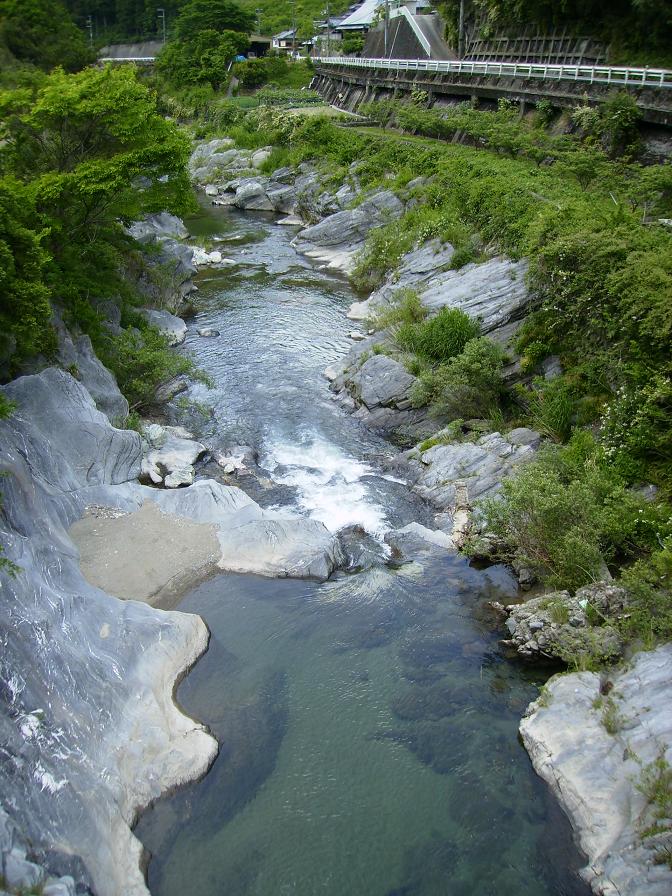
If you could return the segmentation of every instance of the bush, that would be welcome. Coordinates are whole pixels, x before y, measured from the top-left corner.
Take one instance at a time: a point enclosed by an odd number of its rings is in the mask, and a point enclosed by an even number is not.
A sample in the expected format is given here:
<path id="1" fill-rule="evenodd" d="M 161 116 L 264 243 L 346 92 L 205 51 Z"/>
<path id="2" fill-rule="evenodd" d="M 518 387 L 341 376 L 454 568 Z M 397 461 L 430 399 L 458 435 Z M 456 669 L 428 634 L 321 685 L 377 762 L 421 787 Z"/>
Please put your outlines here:
<path id="1" fill-rule="evenodd" d="M 545 436 L 558 443 L 564 443 L 570 437 L 575 410 L 575 399 L 573 389 L 562 379 L 547 381 L 538 378 L 532 390 L 521 393 L 527 406 L 532 426 Z"/>
<path id="2" fill-rule="evenodd" d="M 651 648 L 659 641 L 667 641 L 672 639 L 672 538 L 669 537 L 663 541 L 661 549 L 654 552 L 650 558 L 636 562 L 622 572 L 621 583 L 629 593 L 628 614 L 621 621 L 621 628 L 627 640 L 640 639 L 646 648 Z"/>
<path id="3" fill-rule="evenodd" d="M 488 414 L 493 406 L 497 405 L 503 390 L 501 371 L 505 355 L 501 348 L 489 339 L 484 337 L 478 337 L 467 342 L 462 352 L 437 370 L 434 376 L 434 404 L 437 413 L 449 419 L 476 417 Z"/>
<path id="4" fill-rule="evenodd" d="M 420 323 L 411 323 L 403 324 L 396 333 L 396 339 L 401 347 L 416 354 L 421 358 L 431 362 L 443 363 L 460 354 L 468 342 L 479 334 L 479 325 L 460 309 L 442 308 L 436 316 Z"/>
<path id="5" fill-rule="evenodd" d="M 576 589 L 602 577 L 605 563 L 615 569 L 628 562 L 644 557 L 657 547 L 660 537 L 669 537 L 670 528 L 669 509 L 646 502 L 626 489 L 621 478 L 608 467 L 594 439 L 587 432 L 579 432 L 563 447 L 546 447 L 514 477 L 505 481 L 499 498 L 485 501 L 481 504 L 486 530 L 494 534 L 507 546 L 502 553 L 505 558 L 529 567 L 550 587 Z"/>
<path id="6" fill-rule="evenodd" d="M 119 387 L 129 402 L 131 412 L 151 406 L 156 390 L 160 385 L 181 374 L 195 375 L 193 363 L 187 358 L 171 350 L 167 339 L 153 327 L 145 327 L 142 331 L 132 328 L 128 328 L 110 340 L 103 355 L 104 362 L 116 376 Z"/>
<path id="7" fill-rule="evenodd" d="M 393 296 L 391 305 L 378 311 L 371 322 L 373 328 L 377 330 L 387 329 L 396 325 L 414 325 L 423 321 L 428 316 L 428 310 L 422 303 L 419 295 L 416 290 L 404 288 L 396 291 Z"/>

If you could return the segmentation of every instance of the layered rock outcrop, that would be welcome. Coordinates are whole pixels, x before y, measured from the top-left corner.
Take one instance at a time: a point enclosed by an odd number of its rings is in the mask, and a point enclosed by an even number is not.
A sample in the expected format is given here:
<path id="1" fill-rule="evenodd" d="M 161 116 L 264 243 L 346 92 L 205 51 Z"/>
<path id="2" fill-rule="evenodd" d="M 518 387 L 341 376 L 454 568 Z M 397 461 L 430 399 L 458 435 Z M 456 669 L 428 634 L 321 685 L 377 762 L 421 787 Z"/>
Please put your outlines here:
<path id="1" fill-rule="evenodd" d="M 669 710 L 669 695 L 672 684 L 672 645 L 665 645 L 654 651 L 636 655 L 628 665 L 608 676 L 587 672 L 557 676 L 549 682 L 540 698 L 528 708 L 519 730 L 537 772 L 546 781 L 572 822 L 580 847 L 589 859 L 583 874 L 599 896 L 667 896 L 672 890 L 672 872 L 669 861 L 672 845 L 672 819 L 661 818 L 653 794 L 669 792 L 669 768 L 672 763 L 672 715 Z"/>

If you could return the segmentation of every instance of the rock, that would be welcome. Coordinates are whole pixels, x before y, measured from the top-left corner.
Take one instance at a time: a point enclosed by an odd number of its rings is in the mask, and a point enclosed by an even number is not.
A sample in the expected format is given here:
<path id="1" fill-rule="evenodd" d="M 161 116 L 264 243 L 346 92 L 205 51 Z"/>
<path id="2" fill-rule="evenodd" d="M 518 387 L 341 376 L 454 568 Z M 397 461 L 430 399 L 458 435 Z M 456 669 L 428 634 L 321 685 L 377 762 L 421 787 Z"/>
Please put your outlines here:
<path id="1" fill-rule="evenodd" d="M 158 329 L 163 335 L 167 337 L 171 346 L 175 346 L 181 344 L 185 340 L 187 332 L 187 325 L 182 319 L 173 315 L 168 312 L 155 309 L 142 309 L 141 312 L 150 325 Z"/>
<path id="2" fill-rule="evenodd" d="M 271 211 L 275 208 L 266 194 L 263 184 L 257 180 L 250 180 L 242 183 L 236 191 L 235 199 L 234 203 L 238 208 L 250 210 Z"/>
<path id="3" fill-rule="evenodd" d="M 221 544 L 222 550 L 219 567 L 230 571 L 247 572 L 270 576 L 313 578 L 325 581 L 332 572 L 344 559 L 338 542 L 322 523 L 308 519 L 293 520 L 289 521 L 278 518 L 266 518 L 252 521 L 246 525 L 227 533 Z"/>
<path id="4" fill-rule="evenodd" d="M 294 179 L 294 172 L 292 168 L 288 167 L 282 167 L 274 171 L 270 177 L 271 181 L 275 181 L 286 184 L 291 183 Z"/>
<path id="5" fill-rule="evenodd" d="M 206 196 L 213 197 L 217 197 L 219 194 L 219 188 L 215 185 L 210 184 L 205 186 L 204 191 Z"/>
<path id="6" fill-rule="evenodd" d="M 42 891 L 42 896 L 76 896 L 76 892 L 74 879 L 69 876 L 64 876 L 57 881 L 49 882 L 45 885 Z"/>
<path id="7" fill-rule="evenodd" d="M 541 365 L 543 376 L 548 381 L 556 379 L 562 375 L 563 371 L 562 365 L 558 356 L 550 356 L 545 358 Z"/>
<path id="8" fill-rule="evenodd" d="M 158 424 L 148 424 L 143 427 L 143 435 L 152 448 L 158 449 L 164 446 L 168 438 L 168 434 L 165 428 Z"/>
<path id="9" fill-rule="evenodd" d="M 122 424 L 128 416 L 129 404 L 119 389 L 115 377 L 97 358 L 88 335 L 72 336 L 58 317 L 55 324 L 58 340 L 58 360 L 63 367 L 82 383 L 93 398 L 99 410 L 103 412 L 113 424 Z"/>
<path id="10" fill-rule="evenodd" d="M 450 536 L 439 530 L 432 530 L 416 522 L 412 522 L 404 527 L 386 533 L 384 540 L 396 553 L 398 557 L 402 557 L 407 560 L 413 559 L 417 554 L 422 553 L 432 552 L 438 549 L 441 554 L 447 551 L 455 552 L 455 546 Z"/>
<path id="11" fill-rule="evenodd" d="M 260 149 L 253 153 L 251 158 L 252 166 L 257 169 L 261 168 L 264 164 L 271 156 L 271 149 Z"/>
<path id="12" fill-rule="evenodd" d="M 293 186 L 271 183 L 266 186 L 266 194 L 274 209 L 279 212 L 286 213 L 291 212 L 294 207 L 296 196 L 296 192 Z M 300 218 L 298 223 L 303 223 Z"/>
<path id="13" fill-rule="evenodd" d="M 508 615 L 506 624 L 512 637 L 509 642 L 523 658 L 534 659 L 542 657 L 549 659 L 561 659 L 567 662 L 584 657 L 601 660 L 614 658 L 620 656 L 623 645 L 614 626 L 604 622 L 600 625 L 592 625 L 589 616 L 590 611 L 601 620 L 613 619 L 624 610 L 626 594 L 622 588 L 606 583 L 600 583 L 579 590 L 573 598 L 566 591 L 547 594 L 506 608 Z"/>
<path id="14" fill-rule="evenodd" d="M 402 257 L 398 270 L 389 275 L 384 285 L 374 292 L 366 302 L 355 303 L 347 315 L 353 319 L 367 319 L 376 311 L 389 305 L 397 291 L 403 288 L 418 290 L 422 303 L 434 313 L 445 307 L 458 308 L 480 322 L 483 334 L 490 334 L 522 317 L 532 298 L 526 285 L 528 265 L 525 260 L 514 262 L 502 257 L 496 257 L 482 263 L 469 264 L 458 270 L 449 269 L 455 249 L 447 244 L 442 246 L 437 239 Z"/>
<path id="15" fill-rule="evenodd" d="M 370 409 L 379 406 L 397 406 L 409 400 L 410 393 L 417 380 L 405 370 L 402 364 L 388 356 L 383 354 L 371 356 L 358 370 L 347 376 L 347 383 L 353 395 Z"/>
<path id="16" fill-rule="evenodd" d="M 538 448 L 541 442 L 541 437 L 538 432 L 525 427 L 519 427 L 506 433 L 506 440 L 514 445 L 521 446 L 528 446 L 534 449 Z"/>
<path id="17" fill-rule="evenodd" d="M 610 734 L 604 721 L 606 703 L 602 696 L 603 684 L 600 674 L 584 672 L 554 677 L 546 686 L 543 696 L 529 707 L 519 729 L 538 775 L 543 777 L 571 821 L 580 846 L 588 860 L 582 874 L 594 892 L 624 896 L 667 896 L 672 890 L 672 871 L 655 853 L 655 838 L 643 836 L 654 820 L 652 808 L 638 786 L 643 770 L 661 757 L 672 765 L 672 727 L 670 723 L 669 695 L 672 684 L 672 645 L 665 645 L 652 652 L 637 654 L 628 666 L 610 675 L 613 715 Z"/>
<path id="18" fill-rule="evenodd" d="M 153 400 L 157 404 L 166 404 L 179 394 L 188 390 L 190 384 L 187 376 L 178 376 L 160 385 L 155 391 Z"/>
<path id="19" fill-rule="evenodd" d="M 275 222 L 277 225 L 288 226 L 304 226 L 304 222 L 301 218 L 296 215 L 289 215 Z"/>
<path id="20" fill-rule="evenodd" d="M 207 449 L 203 444 L 175 433 L 170 427 L 164 431 L 159 444 L 153 442 L 143 458 L 141 476 L 156 484 L 162 483 L 168 488 L 175 488 L 193 483 L 195 473 L 193 464 L 206 453 Z"/>
<path id="21" fill-rule="evenodd" d="M 183 240 L 187 238 L 189 234 L 187 229 L 181 219 L 166 212 L 162 212 L 148 216 L 144 221 L 133 223 L 128 230 L 132 237 L 142 243 L 161 241 L 166 239 Z"/>
<path id="22" fill-rule="evenodd" d="M 510 440 L 508 434 L 490 433 L 473 442 L 466 442 L 435 446 L 422 453 L 420 463 L 414 462 L 417 478 L 413 487 L 423 497 L 440 509 L 453 508 L 458 484 L 466 486 L 466 500 L 472 504 L 479 499 L 493 496 L 500 490 L 503 479 L 510 475 L 520 464 L 534 457 L 534 451 L 530 443 L 520 445 Z"/>
<path id="23" fill-rule="evenodd" d="M 366 335 L 360 331 L 351 331 L 348 337 L 354 341 L 362 341 L 366 339 Z"/>
<path id="24" fill-rule="evenodd" d="M 197 330 L 199 337 L 206 338 L 216 338 L 220 336 L 220 331 L 212 328 L 204 328 Z"/>
<path id="25" fill-rule="evenodd" d="M 78 869 L 76 880 L 101 896 L 149 896 L 141 870 L 142 848 L 129 828 L 137 812 L 168 789 L 205 773 L 218 747 L 202 726 L 182 714 L 172 700 L 176 680 L 207 647 L 207 629 L 198 617 L 157 611 L 139 602 L 120 602 L 87 583 L 80 573 L 77 551 L 66 530 L 81 515 L 90 495 L 111 496 L 127 489 L 143 489 L 134 481 L 139 473 L 141 445 L 138 433 L 114 429 L 79 382 L 61 370 L 50 368 L 34 376 L 22 377 L 1 389 L 18 409 L 0 424 L 0 469 L 8 473 L 3 482 L 3 509 L 0 530 L 5 555 L 22 569 L 17 577 L 0 570 L 4 612 L 0 615 L 3 679 L 12 683 L 0 691 L 0 717 L 4 761 L 0 767 L 0 789 L 3 805 L 30 846 L 30 863 L 52 865 L 55 849 Z"/>
<path id="26" fill-rule="evenodd" d="M 371 229 L 393 220 L 403 213 L 403 203 L 390 191 L 381 191 L 371 196 L 355 209 L 339 211 L 326 218 L 319 223 L 306 228 L 298 234 L 292 244 L 301 253 L 326 263 L 328 267 L 341 270 L 348 273 L 353 269 L 356 254 L 362 249 L 366 236 Z"/>
<path id="27" fill-rule="evenodd" d="M 40 886 L 45 878 L 44 870 L 39 866 L 27 860 L 25 852 L 17 848 L 13 848 L 4 858 L 4 883 L 10 888 L 23 891 L 32 889 Z"/>
<path id="28" fill-rule="evenodd" d="M 222 254 L 219 250 L 207 251 L 198 247 L 193 247 L 193 258 L 194 264 L 198 266 L 220 264 L 223 262 L 223 258 Z"/>
<path id="29" fill-rule="evenodd" d="M 164 478 L 163 483 L 166 488 L 176 488 L 190 485 L 194 482 L 195 474 L 194 466 L 189 465 L 174 467 Z"/>

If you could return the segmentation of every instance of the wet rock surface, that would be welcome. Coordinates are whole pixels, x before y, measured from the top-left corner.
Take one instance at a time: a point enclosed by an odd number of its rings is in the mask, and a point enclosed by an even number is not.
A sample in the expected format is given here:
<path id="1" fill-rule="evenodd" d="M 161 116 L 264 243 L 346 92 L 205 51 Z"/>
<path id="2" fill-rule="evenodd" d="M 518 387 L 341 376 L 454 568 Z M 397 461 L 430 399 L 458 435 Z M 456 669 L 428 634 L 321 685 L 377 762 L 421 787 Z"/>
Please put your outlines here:
<path id="1" fill-rule="evenodd" d="M 654 651 L 637 654 L 630 663 L 608 675 L 608 689 L 601 674 L 586 672 L 557 676 L 548 683 L 541 698 L 530 705 L 519 729 L 536 770 L 546 781 L 570 819 L 588 861 L 583 873 L 595 893 L 625 896 L 666 896 L 672 889 L 672 871 L 665 859 L 665 829 L 670 837 L 671 821 L 656 821 L 654 807 L 640 787 L 643 769 L 655 769 L 655 762 L 672 762 L 672 717 L 669 711 L 669 693 L 672 682 L 672 645 L 665 645 Z M 655 824 L 663 833 L 655 834 Z"/>

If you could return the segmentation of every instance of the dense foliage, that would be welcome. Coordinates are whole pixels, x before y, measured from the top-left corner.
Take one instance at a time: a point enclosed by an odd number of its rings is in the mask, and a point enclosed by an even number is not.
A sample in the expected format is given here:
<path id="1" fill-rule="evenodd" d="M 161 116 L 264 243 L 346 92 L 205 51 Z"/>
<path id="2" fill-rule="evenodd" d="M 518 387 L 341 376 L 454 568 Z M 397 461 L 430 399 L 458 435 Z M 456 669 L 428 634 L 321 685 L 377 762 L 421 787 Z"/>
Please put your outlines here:
<path id="1" fill-rule="evenodd" d="M 68 320 L 89 332 L 99 346 L 104 337 L 95 303 L 101 299 L 132 296 L 120 272 L 132 243 L 123 226 L 149 212 L 163 210 L 184 211 L 192 201 L 185 169 L 189 148 L 186 138 L 157 111 L 155 99 L 137 80 L 133 69 L 107 69 L 67 75 L 59 69 L 44 79 L 39 87 L 8 92 L 0 96 L 5 127 L 0 155 L 0 254 L 2 261 L 0 316 L 3 325 L 2 362 L 5 379 L 20 368 L 24 361 L 39 352 L 49 356 L 54 347 L 51 319 L 52 306 L 57 305 Z"/>
<path id="2" fill-rule="evenodd" d="M 61 0 L 0 0 L 0 43 L 18 63 L 30 64 L 47 71 L 59 65 L 67 71 L 77 71 L 93 60 L 93 56 L 87 44 L 83 33 L 74 23 Z"/>
<path id="3" fill-rule="evenodd" d="M 672 42 L 672 8 L 667 0 L 615 0 L 607 5 L 601 0 L 564 0 L 560 3 L 550 0 L 473 0 L 467 11 L 478 17 L 483 35 L 487 37 L 497 28 L 513 31 L 522 24 L 536 25 L 544 29 L 556 27 L 589 34 L 628 48 L 630 52 L 645 49 L 663 50 L 668 53 Z M 448 20 L 450 32 L 455 36 L 458 25 L 460 0 L 440 0 L 439 6 Z"/>

